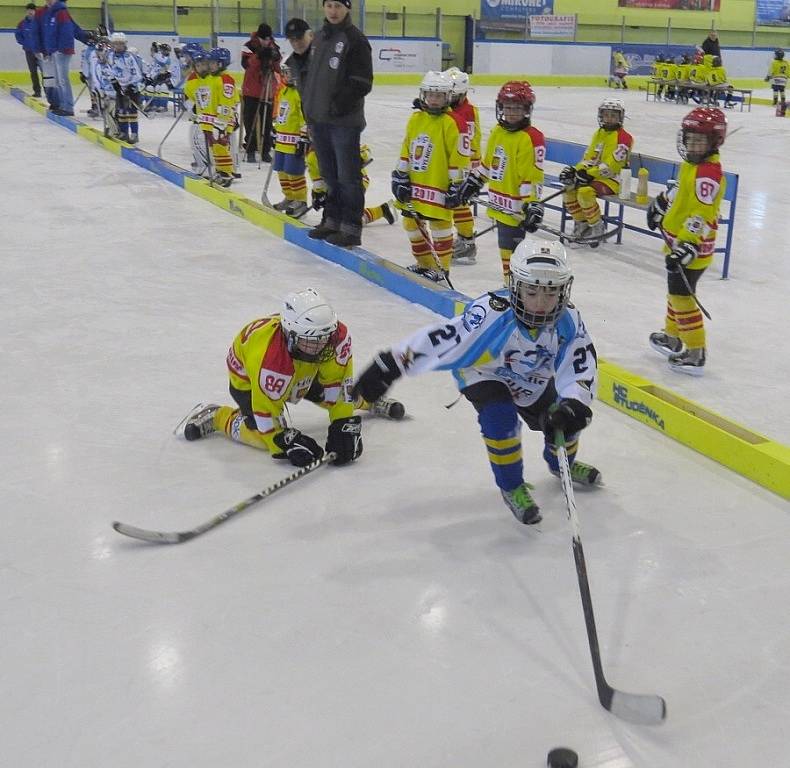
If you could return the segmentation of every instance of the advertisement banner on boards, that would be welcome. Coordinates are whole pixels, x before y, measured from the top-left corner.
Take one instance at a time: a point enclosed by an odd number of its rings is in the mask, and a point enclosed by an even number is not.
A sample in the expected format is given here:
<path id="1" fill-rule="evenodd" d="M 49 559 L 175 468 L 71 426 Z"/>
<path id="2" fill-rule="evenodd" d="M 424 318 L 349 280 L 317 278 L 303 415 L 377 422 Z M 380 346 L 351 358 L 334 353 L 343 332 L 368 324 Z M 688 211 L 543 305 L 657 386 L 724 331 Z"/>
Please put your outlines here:
<path id="1" fill-rule="evenodd" d="M 507 21 L 525 21 L 527 17 L 544 14 L 549 15 L 553 14 L 554 0 L 481 0 L 481 19 Z"/>
<path id="2" fill-rule="evenodd" d="M 758 25 L 775 25 L 790 26 L 790 0 L 757 0 L 756 5 L 756 21 Z"/>
<path id="3" fill-rule="evenodd" d="M 394 39 L 369 39 L 372 50 L 373 66 L 374 72 L 391 73 L 418 73 L 423 74 L 429 70 L 441 70 L 442 59 L 441 40 L 413 40 L 392 38 Z"/>
<path id="4" fill-rule="evenodd" d="M 711 11 L 720 11 L 721 0 L 619 0 L 619 7 L 650 9 L 672 10 Z"/>
<path id="5" fill-rule="evenodd" d="M 550 37 L 555 38 L 560 37 L 573 38 L 575 35 L 576 23 L 576 15 L 559 15 L 537 14 L 530 16 L 529 20 L 531 37 Z"/>

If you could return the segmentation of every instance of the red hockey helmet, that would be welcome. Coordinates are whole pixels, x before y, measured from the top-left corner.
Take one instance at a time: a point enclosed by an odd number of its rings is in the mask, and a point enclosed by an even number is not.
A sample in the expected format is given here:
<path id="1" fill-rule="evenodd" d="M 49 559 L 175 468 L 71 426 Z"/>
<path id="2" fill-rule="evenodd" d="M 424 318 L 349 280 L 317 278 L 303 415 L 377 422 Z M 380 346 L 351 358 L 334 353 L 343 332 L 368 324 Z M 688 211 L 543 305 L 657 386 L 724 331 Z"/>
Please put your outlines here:
<path id="1" fill-rule="evenodd" d="M 496 98 L 496 117 L 498 124 L 509 131 L 519 131 L 529 126 L 533 107 L 536 98 L 530 84 L 526 81 L 509 81 L 502 86 Z M 510 105 L 519 106 L 522 110 L 522 114 L 519 120 L 515 122 L 510 122 L 505 119 L 505 108 Z M 507 112 L 512 113 L 511 108 Z"/>
<path id="2" fill-rule="evenodd" d="M 680 157 L 692 163 L 699 163 L 718 150 L 724 143 L 726 137 L 727 125 L 726 117 L 722 109 L 706 107 L 697 107 L 687 114 L 683 119 L 678 135 L 677 146 Z"/>

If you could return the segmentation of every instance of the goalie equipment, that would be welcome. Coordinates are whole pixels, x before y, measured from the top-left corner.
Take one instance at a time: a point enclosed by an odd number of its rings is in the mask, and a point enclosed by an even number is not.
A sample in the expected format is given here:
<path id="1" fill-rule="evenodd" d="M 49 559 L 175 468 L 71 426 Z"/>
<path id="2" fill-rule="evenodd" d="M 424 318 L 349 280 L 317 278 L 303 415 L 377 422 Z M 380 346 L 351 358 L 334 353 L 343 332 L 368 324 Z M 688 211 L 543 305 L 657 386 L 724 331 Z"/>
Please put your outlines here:
<path id="1" fill-rule="evenodd" d="M 302 291 L 290 293 L 284 298 L 280 321 L 281 326 L 286 338 L 288 352 L 296 359 L 312 362 L 329 360 L 335 352 L 331 342 L 337 330 L 338 324 L 337 316 L 331 306 L 312 287 Z"/>
<path id="2" fill-rule="evenodd" d="M 528 81 L 508 81 L 498 92 L 496 100 L 496 117 L 498 124 L 506 130 L 514 132 L 522 130 L 530 125 L 533 106 L 535 102 L 535 95 Z"/>
<path id="3" fill-rule="evenodd" d="M 443 72 L 428 71 L 423 78 L 420 86 L 419 95 L 421 108 L 430 114 L 438 115 L 443 113 L 450 103 L 450 98 L 453 86 L 451 80 Z"/>
<path id="4" fill-rule="evenodd" d="M 598 112 L 598 120 L 599 126 L 605 130 L 610 131 L 622 128 L 625 116 L 625 108 L 624 104 L 621 100 L 613 98 L 607 98 L 599 105 Z"/>
<path id="5" fill-rule="evenodd" d="M 677 138 L 677 149 L 680 156 L 685 160 L 693 164 L 698 164 L 717 151 L 724 143 L 727 131 L 727 122 L 725 114 L 721 109 L 708 107 L 696 107 L 683 118 Z"/>
<path id="6" fill-rule="evenodd" d="M 573 276 L 567 261 L 565 249 L 560 243 L 547 241 L 541 242 L 522 240 L 516 248 L 511 259 L 509 284 L 510 304 L 518 321 L 530 328 L 534 328 L 554 324 L 569 303 Z"/>

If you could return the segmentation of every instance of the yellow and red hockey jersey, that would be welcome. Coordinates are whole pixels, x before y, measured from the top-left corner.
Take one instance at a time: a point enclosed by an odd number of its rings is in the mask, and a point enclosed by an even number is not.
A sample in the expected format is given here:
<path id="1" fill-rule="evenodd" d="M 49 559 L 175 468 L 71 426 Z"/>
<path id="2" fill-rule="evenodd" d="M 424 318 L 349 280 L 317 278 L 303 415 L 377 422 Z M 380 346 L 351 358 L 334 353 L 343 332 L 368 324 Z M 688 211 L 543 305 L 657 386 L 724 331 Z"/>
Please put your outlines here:
<path id="1" fill-rule="evenodd" d="M 595 181 L 601 182 L 615 194 L 619 192 L 619 179 L 622 169 L 628 165 L 633 144 L 633 137 L 622 128 L 614 130 L 606 130 L 600 127 L 592 137 L 591 141 L 580 162 L 575 165 L 576 169 L 585 169 Z"/>
<path id="2" fill-rule="evenodd" d="M 726 179 L 723 172 L 718 153 L 707 158 L 704 163 L 694 164 L 685 161 L 681 163 L 676 186 L 667 193 L 670 205 L 663 219 L 662 226 L 672 246 L 681 241 L 692 243 L 699 248 L 699 256 L 689 265 L 688 269 L 703 269 L 709 266 L 713 255 L 718 225 L 719 208 L 726 189 Z M 665 254 L 671 250 L 665 245 Z"/>
<path id="3" fill-rule="evenodd" d="M 279 92 L 278 106 L 274 121 L 274 128 L 276 132 L 275 150 L 285 154 L 295 154 L 300 137 L 306 134 L 305 122 L 302 111 L 300 94 L 295 86 L 285 85 Z"/>
<path id="4" fill-rule="evenodd" d="M 271 315 L 253 321 L 246 325 L 234 339 L 227 356 L 227 365 L 230 382 L 237 390 L 250 391 L 253 412 L 257 428 L 271 452 L 280 453 L 273 441 L 275 436 L 283 430 L 281 416 L 287 404 L 299 402 L 308 392 L 315 379 L 323 386 L 323 403 L 328 409 L 330 421 L 353 416 L 354 406 L 351 391 L 353 383 L 353 366 L 351 337 L 346 326 L 340 322 L 331 343 L 334 353 L 327 362 L 310 362 L 294 359 L 288 351 L 286 337 L 281 328 L 279 315 Z"/>
<path id="5" fill-rule="evenodd" d="M 201 76 L 194 72 L 194 77 L 188 78 L 184 86 L 184 97 L 195 104 L 196 116 L 196 121 L 202 130 L 209 132 L 213 131 L 215 112 L 214 94 L 215 76 L 210 74 Z"/>
<path id="6" fill-rule="evenodd" d="M 237 127 L 236 107 L 240 100 L 238 89 L 234 78 L 226 72 L 214 74 L 213 90 L 214 124 L 217 129 L 230 133 Z"/>
<path id="7" fill-rule="evenodd" d="M 464 99 L 453 107 L 450 112 L 451 116 L 456 120 L 463 141 L 470 157 L 470 166 L 473 170 L 479 166 L 481 159 L 481 134 L 479 113 L 477 108 L 464 96 Z"/>
<path id="8" fill-rule="evenodd" d="M 469 164 L 470 155 L 455 119 L 447 112 L 436 115 L 421 110 L 414 113 L 408 122 L 397 169 L 408 173 L 412 187 L 412 204 L 415 211 L 427 218 L 448 221 L 452 221 L 452 210 L 445 207 L 446 192 L 451 182 L 460 183 Z M 405 208 L 399 202 L 396 207 Z"/>
<path id="9" fill-rule="evenodd" d="M 523 219 L 522 210 L 524 203 L 540 199 L 544 178 L 545 138 L 541 131 L 532 126 L 519 131 L 509 131 L 497 124 L 491 132 L 479 173 L 487 179 L 489 200 L 497 209 L 489 209 L 489 217 L 509 226 L 518 226 Z"/>

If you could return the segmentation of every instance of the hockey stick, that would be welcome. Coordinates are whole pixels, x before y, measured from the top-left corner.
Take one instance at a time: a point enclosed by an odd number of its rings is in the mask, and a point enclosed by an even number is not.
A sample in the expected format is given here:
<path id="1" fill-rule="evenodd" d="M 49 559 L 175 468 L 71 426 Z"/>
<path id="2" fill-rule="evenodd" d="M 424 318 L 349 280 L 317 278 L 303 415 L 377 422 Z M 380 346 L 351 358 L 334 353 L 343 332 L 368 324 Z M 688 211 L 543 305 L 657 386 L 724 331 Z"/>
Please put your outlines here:
<path id="1" fill-rule="evenodd" d="M 207 155 L 206 159 L 209 185 L 213 188 L 214 186 L 214 173 L 212 167 L 211 144 L 208 132 L 203 130 Z"/>
<path id="2" fill-rule="evenodd" d="M 212 529 L 300 478 L 323 466 L 336 458 L 336 454 L 331 452 L 326 454 L 320 459 L 304 467 L 300 468 L 256 494 L 238 503 L 205 522 L 191 529 L 178 532 L 166 532 L 143 529 L 116 521 L 111 525 L 116 531 L 127 536 L 151 543 L 170 544 L 175 544 L 184 542 L 194 538 Z"/>
<path id="3" fill-rule="evenodd" d="M 560 471 L 560 475 L 573 537 L 572 545 L 583 611 L 599 700 L 604 708 L 623 720 L 642 725 L 658 725 L 666 719 L 666 702 L 661 696 L 627 693 L 612 688 L 606 680 L 603 670 L 584 553 L 581 538 L 580 530 L 563 430 L 556 430 L 554 439 Z"/>
<path id="4" fill-rule="evenodd" d="M 410 200 L 406 205 L 410 217 L 414 219 L 417 226 L 423 238 L 428 245 L 438 271 L 438 273 L 447 284 L 451 290 L 455 290 L 448 273 L 442 266 L 438 255 L 434 247 L 431 236 L 425 225 L 424 221 L 413 207 L 413 204 Z"/>
<path id="5" fill-rule="evenodd" d="M 710 320 L 713 320 L 710 314 L 698 299 L 695 292 L 692 289 L 682 265 L 678 262 L 677 266 L 677 270 L 689 294 L 694 300 L 697 306 L 704 316 Z M 672 251 L 673 247 L 663 228 L 659 226 L 659 230 L 668 248 Z"/>
<path id="6" fill-rule="evenodd" d="M 157 156 L 162 160 L 162 148 L 165 142 L 174 129 L 181 119 L 187 110 L 185 108 L 181 110 L 171 126 L 166 133 L 159 145 L 157 151 Z"/>

